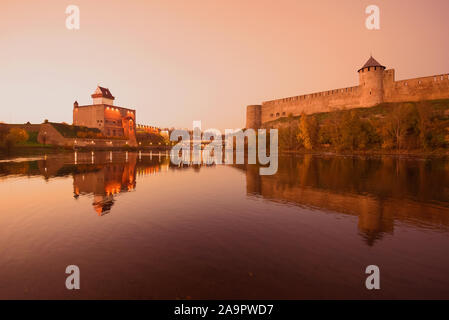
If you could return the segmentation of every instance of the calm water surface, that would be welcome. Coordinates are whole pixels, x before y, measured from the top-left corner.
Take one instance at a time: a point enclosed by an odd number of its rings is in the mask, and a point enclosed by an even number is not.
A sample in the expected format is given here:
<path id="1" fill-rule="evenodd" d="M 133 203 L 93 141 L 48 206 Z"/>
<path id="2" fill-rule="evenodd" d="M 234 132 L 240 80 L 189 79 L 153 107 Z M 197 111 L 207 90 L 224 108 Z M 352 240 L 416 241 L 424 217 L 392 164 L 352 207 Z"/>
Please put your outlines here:
<path id="1" fill-rule="evenodd" d="M 43 157 L 0 162 L 0 298 L 41 299 L 95 298 L 148 299 L 213 299 L 390 298 L 449 298 L 449 162 L 441 159 L 422 160 L 387 157 L 364 158 L 325 156 L 303 156 L 281 157 L 277 175 L 260 177 L 256 165 L 183 167 L 172 166 L 165 154 L 99 153 L 94 155 L 78 153 Z M 372 264 L 379 265 L 381 273 L 381 290 L 373 292 L 365 288 L 365 268 Z M 81 269 L 81 290 L 68 291 L 65 287 L 65 268 L 73 263 Z"/>

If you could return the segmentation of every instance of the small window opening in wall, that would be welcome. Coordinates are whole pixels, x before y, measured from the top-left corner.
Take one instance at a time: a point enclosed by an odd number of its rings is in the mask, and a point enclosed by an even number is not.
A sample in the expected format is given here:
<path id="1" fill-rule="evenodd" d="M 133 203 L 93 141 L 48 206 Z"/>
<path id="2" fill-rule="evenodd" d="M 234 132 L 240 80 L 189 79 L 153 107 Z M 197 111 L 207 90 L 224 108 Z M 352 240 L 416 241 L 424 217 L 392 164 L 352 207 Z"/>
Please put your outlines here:
<path id="1" fill-rule="evenodd" d="M 275 115 L 273 113 L 269 115 L 272 117 Z"/>
<path id="2" fill-rule="evenodd" d="M 370 94 L 371 96 L 372 92 L 370 89 Z"/>
<path id="3" fill-rule="evenodd" d="M 281 115 L 278 113 L 276 113 L 276 117 L 279 117 Z"/>
<path id="4" fill-rule="evenodd" d="M 286 112 L 283 112 L 282 115 L 285 116 L 286 114 Z"/>

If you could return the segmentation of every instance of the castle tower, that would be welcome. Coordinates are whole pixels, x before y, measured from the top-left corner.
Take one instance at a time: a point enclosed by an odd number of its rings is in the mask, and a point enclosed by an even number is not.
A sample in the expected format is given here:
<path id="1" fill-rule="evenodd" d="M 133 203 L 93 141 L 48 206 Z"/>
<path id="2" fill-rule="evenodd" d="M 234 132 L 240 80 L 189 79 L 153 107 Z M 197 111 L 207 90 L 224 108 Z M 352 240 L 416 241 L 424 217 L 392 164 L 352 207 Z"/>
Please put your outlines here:
<path id="1" fill-rule="evenodd" d="M 249 129 L 257 129 L 261 128 L 262 105 L 249 105 L 251 106 L 247 106 L 246 121 L 246 128 Z"/>
<path id="2" fill-rule="evenodd" d="M 93 105 L 103 104 L 110 105 L 112 106 L 115 98 L 107 88 L 102 88 L 104 87 L 97 86 L 96 90 L 95 91 L 91 96 L 93 100 Z"/>
<path id="3" fill-rule="evenodd" d="M 361 91 L 361 96 L 360 105 L 366 107 L 370 107 L 379 104 L 383 102 L 383 86 L 384 70 L 387 68 L 378 62 L 371 56 L 362 68 L 358 70 L 359 76 L 359 84 Z"/>

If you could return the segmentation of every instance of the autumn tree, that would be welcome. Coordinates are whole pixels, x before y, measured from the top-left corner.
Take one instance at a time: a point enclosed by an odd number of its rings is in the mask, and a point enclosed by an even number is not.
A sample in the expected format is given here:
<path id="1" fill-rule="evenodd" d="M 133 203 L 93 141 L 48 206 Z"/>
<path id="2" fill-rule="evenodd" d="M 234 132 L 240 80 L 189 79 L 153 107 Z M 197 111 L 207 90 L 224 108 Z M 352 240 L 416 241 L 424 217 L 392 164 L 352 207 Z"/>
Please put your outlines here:
<path id="1" fill-rule="evenodd" d="M 298 148 L 297 136 L 299 131 L 298 122 L 294 117 L 290 114 L 287 119 L 287 122 L 279 128 L 279 142 L 281 149 L 288 150 L 294 150 Z"/>
<path id="2" fill-rule="evenodd" d="M 297 135 L 297 139 L 300 144 L 304 146 L 304 148 L 308 150 L 312 150 L 317 145 L 318 139 L 318 125 L 317 121 L 315 117 L 308 116 L 304 113 L 302 113 L 300 118 L 299 125 L 299 131 Z"/>
<path id="3" fill-rule="evenodd" d="M 28 141 L 29 137 L 29 136 L 26 130 L 19 128 L 11 128 L 8 133 L 4 139 L 4 145 L 7 151 L 10 151 L 15 144 L 24 142 Z"/>
<path id="4" fill-rule="evenodd" d="M 400 105 L 393 110 L 386 116 L 383 131 L 383 147 L 389 147 L 393 146 L 399 150 L 403 148 L 407 135 L 411 135 L 416 134 L 418 125 L 418 121 L 419 117 L 416 109 L 414 105 L 409 103 L 405 103 Z"/>

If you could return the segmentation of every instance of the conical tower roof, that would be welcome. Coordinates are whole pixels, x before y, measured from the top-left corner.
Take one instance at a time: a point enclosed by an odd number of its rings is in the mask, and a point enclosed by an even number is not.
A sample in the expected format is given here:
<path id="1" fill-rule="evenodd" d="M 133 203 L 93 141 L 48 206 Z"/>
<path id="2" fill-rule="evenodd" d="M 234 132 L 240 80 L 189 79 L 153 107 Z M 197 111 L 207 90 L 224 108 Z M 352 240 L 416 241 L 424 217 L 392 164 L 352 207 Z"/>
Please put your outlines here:
<path id="1" fill-rule="evenodd" d="M 362 68 L 357 71 L 360 71 L 366 68 L 371 67 L 381 67 L 385 69 L 386 67 L 382 65 L 375 59 L 371 56 Z"/>

